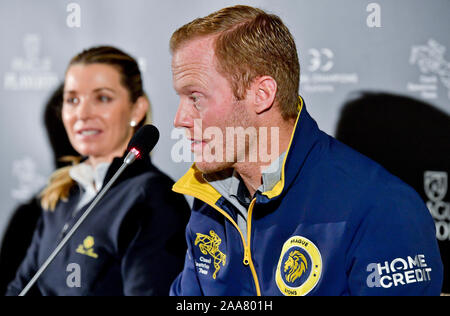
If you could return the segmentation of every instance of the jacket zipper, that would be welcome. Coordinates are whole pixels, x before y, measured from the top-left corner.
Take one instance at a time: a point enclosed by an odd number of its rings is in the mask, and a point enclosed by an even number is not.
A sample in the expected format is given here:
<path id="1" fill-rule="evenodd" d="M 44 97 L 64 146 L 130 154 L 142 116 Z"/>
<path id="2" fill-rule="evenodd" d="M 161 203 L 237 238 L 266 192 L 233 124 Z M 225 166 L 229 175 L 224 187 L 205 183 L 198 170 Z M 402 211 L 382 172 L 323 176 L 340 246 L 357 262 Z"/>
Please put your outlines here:
<path id="1" fill-rule="evenodd" d="M 253 209 L 256 202 L 256 197 L 251 203 L 248 210 L 247 229 L 247 243 L 245 240 L 244 236 L 242 232 L 237 224 L 230 215 L 215 205 L 213 207 L 223 215 L 233 224 L 240 234 L 244 248 L 244 253 L 243 264 L 250 268 L 255 285 L 257 296 L 261 296 L 260 286 L 259 283 L 258 278 L 251 255 L 251 224 Z"/>
<path id="2" fill-rule="evenodd" d="M 244 264 L 245 266 L 247 261 L 247 266 L 249 266 L 251 270 L 255 284 L 257 295 L 257 296 L 261 296 L 261 292 L 258 278 L 257 273 L 252 260 L 251 253 L 251 226 L 253 209 L 256 202 L 256 199 L 257 198 L 253 199 L 249 207 L 248 213 L 247 226 L 247 239 L 248 245 L 247 249 L 246 254 L 244 257 Z"/>

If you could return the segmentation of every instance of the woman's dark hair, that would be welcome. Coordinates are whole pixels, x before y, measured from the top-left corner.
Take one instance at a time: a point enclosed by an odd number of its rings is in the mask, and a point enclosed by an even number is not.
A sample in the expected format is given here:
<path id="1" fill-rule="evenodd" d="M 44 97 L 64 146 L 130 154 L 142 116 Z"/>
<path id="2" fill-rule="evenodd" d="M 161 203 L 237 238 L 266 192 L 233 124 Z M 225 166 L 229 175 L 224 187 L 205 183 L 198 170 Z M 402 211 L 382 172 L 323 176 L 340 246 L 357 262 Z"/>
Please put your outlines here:
<path id="1" fill-rule="evenodd" d="M 119 72 L 121 79 L 121 84 L 129 91 L 130 101 L 134 103 L 141 97 L 145 95 L 141 73 L 137 62 L 134 58 L 122 51 L 114 47 L 108 46 L 100 46 L 87 49 L 83 51 L 71 59 L 68 67 L 78 64 L 88 65 L 93 64 L 106 64 L 115 67 Z M 136 130 L 146 123 L 147 116 L 136 126 Z"/>
<path id="2" fill-rule="evenodd" d="M 140 70 L 138 64 L 135 59 L 117 48 L 109 46 L 99 46 L 84 50 L 73 58 L 69 64 L 68 69 L 74 65 L 79 65 L 104 64 L 112 66 L 119 72 L 122 84 L 129 93 L 129 97 L 132 105 L 141 97 L 145 97 L 150 105 L 150 103 L 143 89 L 143 84 Z M 67 200 L 74 183 L 69 173 L 72 165 L 57 170 L 51 175 L 49 183 L 45 189 L 41 193 L 41 204 L 43 209 L 53 211 L 60 200 Z M 81 157 L 68 156 L 70 157 L 63 157 L 63 162 L 75 164 L 80 163 Z M 147 123 L 149 119 L 147 115 L 135 126 L 135 131 Z M 57 113 L 61 113 L 61 108 L 59 108 Z"/>

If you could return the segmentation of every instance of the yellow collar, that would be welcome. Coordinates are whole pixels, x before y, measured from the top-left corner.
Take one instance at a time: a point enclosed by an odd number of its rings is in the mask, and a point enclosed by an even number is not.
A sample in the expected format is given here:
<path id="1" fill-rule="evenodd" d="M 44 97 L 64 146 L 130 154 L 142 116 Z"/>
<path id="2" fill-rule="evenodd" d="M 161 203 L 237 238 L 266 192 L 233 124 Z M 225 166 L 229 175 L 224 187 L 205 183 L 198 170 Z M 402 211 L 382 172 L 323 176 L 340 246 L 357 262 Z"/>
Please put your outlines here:
<path id="1" fill-rule="evenodd" d="M 172 188 L 174 192 L 195 197 L 210 205 L 215 205 L 222 195 L 205 180 L 201 171 L 196 167 L 194 163 L 185 175 L 176 182 Z M 285 184 L 285 165 L 294 136 L 301 113 L 304 106 L 304 100 L 299 95 L 299 112 L 289 144 L 286 154 L 283 161 L 280 181 L 269 191 L 261 193 L 271 199 L 281 194 Z"/>

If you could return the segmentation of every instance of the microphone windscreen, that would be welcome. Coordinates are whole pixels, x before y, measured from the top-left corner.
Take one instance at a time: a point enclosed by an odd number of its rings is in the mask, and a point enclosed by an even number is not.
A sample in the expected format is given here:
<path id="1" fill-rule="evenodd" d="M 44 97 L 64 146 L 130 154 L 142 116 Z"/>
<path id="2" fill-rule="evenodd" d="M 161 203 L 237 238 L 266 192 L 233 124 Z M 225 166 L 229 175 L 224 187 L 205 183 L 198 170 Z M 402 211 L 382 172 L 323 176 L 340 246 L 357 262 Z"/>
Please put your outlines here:
<path id="1" fill-rule="evenodd" d="M 149 154 L 158 142 L 160 134 L 158 130 L 155 126 L 151 125 L 145 125 L 139 129 L 132 138 L 128 145 L 128 150 L 134 149 L 139 151 L 141 157 Z"/>

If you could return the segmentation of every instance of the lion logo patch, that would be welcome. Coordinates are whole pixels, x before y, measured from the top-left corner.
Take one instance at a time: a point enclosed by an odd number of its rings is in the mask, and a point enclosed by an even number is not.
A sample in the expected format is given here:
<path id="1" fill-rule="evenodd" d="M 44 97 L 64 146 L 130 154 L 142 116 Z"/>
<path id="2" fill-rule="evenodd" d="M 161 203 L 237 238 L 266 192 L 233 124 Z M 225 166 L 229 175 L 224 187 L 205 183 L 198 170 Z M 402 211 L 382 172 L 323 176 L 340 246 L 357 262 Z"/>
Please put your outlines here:
<path id="1" fill-rule="evenodd" d="M 283 246 L 276 272 L 276 283 L 282 294 L 289 296 L 301 296 L 306 295 L 315 288 L 320 279 L 322 271 L 322 260 L 321 255 L 317 247 L 309 240 L 303 237 L 295 236 L 289 239 Z"/>
<path id="2" fill-rule="evenodd" d="M 289 257 L 285 264 L 284 265 L 284 272 L 286 273 L 287 272 L 286 278 L 287 282 L 292 283 L 294 283 L 298 278 L 302 276 L 303 272 L 304 274 L 308 268 L 307 260 L 303 254 L 300 251 L 297 250 L 290 252 Z"/>

